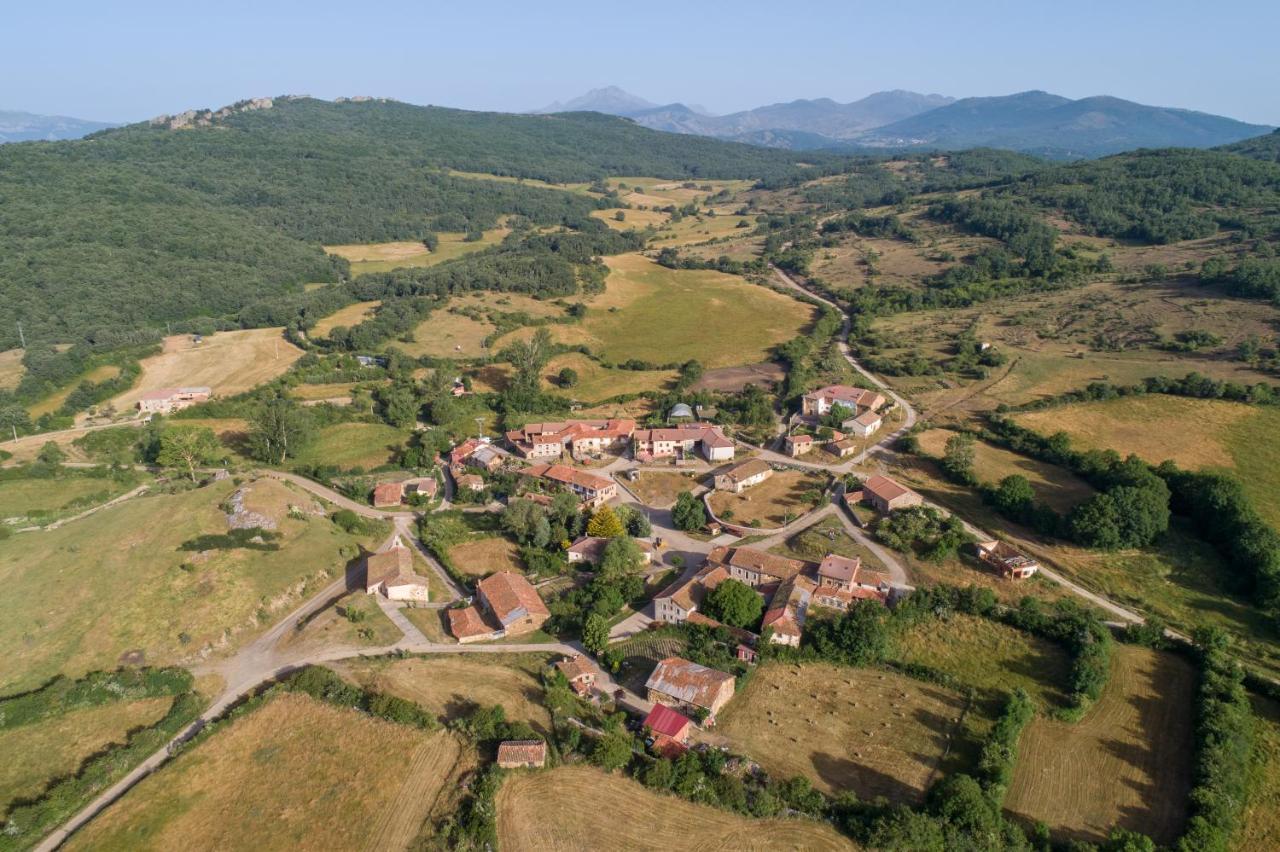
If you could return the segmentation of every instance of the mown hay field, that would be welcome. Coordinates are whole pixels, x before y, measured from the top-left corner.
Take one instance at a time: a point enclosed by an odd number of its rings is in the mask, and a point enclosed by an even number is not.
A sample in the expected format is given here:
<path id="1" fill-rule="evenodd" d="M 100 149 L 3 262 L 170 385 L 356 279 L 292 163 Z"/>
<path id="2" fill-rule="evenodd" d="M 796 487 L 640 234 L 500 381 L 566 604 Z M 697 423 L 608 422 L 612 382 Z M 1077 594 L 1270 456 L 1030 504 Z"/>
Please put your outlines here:
<path id="1" fill-rule="evenodd" d="M 921 800 L 958 731 L 966 701 L 953 691 L 883 670 L 850 668 L 821 664 L 773 664 L 760 666 L 744 690 L 721 712 L 715 731 L 729 740 L 733 749 L 749 755 L 772 775 L 783 777 L 805 775 L 819 789 L 832 794 L 851 789 L 862 800 L 882 795 L 895 802 L 913 803 Z"/>
<path id="2" fill-rule="evenodd" d="M 828 850 L 851 850 L 857 847 L 825 823 L 800 819 L 756 820 L 652 791 L 623 776 L 608 774 L 591 767 L 561 767 L 547 772 L 513 774 L 506 779 L 497 797 L 499 846 L 506 852 L 566 852 L 607 848 L 621 852 L 678 848 L 704 850 L 757 850 L 767 852 L 783 849 Z"/>
<path id="3" fill-rule="evenodd" d="M 456 718 L 473 705 L 502 705 L 509 719 L 526 721 L 538 730 L 548 732 L 550 727 L 550 715 L 542 704 L 541 670 L 551 659 L 545 655 L 453 655 L 441 654 L 428 657 L 397 660 L 381 659 L 341 662 L 332 667 L 346 678 L 376 691 L 397 695 L 415 702 L 440 716 L 442 720 Z"/>
<path id="4" fill-rule="evenodd" d="M 74 710 L 49 719 L 0 731 L 0 754 L 7 759 L 0 761 L 0 813 L 5 813 L 15 800 L 37 798 L 51 780 L 74 774 L 84 760 L 111 744 L 125 742 L 131 729 L 150 726 L 165 715 L 172 703 L 173 698 L 160 697 L 135 701 L 114 703 Z"/>
<path id="5" fill-rule="evenodd" d="M 102 365 L 84 373 L 58 390 L 42 399 L 29 407 L 28 411 L 32 418 L 36 418 L 56 412 L 66 401 L 72 392 L 83 382 L 97 383 L 117 377 L 121 371 L 120 367 L 113 365 Z"/>
<path id="6" fill-rule="evenodd" d="M 826 480 L 825 475 L 789 470 L 775 472 L 764 481 L 737 494 L 726 491 L 714 491 L 710 498 L 711 505 L 717 516 L 732 523 L 765 528 L 780 527 L 814 508 L 813 495 L 823 490 Z"/>
<path id="7" fill-rule="evenodd" d="M 1186 659 L 1133 646 L 1115 647 L 1110 678 L 1101 697 L 1080 721 L 1071 724 L 1037 717 L 1023 733 L 1013 780 L 1004 805 L 1009 812 L 1028 821 L 1044 821 L 1057 837 L 1099 842 L 1116 826 L 1141 832 L 1166 845 L 1178 837 L 1185 821 L 1191 776 L 1194 670 Z"/>
<path id="8" fill-rule="evenodd" d="M 324 247 L 325 251 L 344 258 L 350 261 L 352 276 L 383 272 L 406 267 L 428 267 L 487 248 L 502 241 L 510 231 L 505 228 L 496 228 L 485 231 L 481 240 L 470 242 L 465 241 L 465 234 L 458 232 L 442 232 L 437 235 L 439 241 L 435 251 L 429 250 L 423 243 L 416 241 L 398 241 L 368 244 L 333 245 Z"/>
<path id="9" fill-rule="evenodd" d="M 143 781 L 71 839 L 69 849 L 118 850 L 256 850 L 406 848 L 442 796 L 448 796 L 463 750 L 456 737 L 446 732 L 428 733 L 321 703 L 302 695 L 284 694 L 221 729 Z"/>
<path id="10" fill-rule="evenodd" d="M 8 614 L 0 623 L 0 692 L 9 693 L 36 686 L 57 673 L 75 677 L 93 670 L 115 668 L 127 652 L 130 661 L 161 665 L 194 657 L 207 646 L 232 650 L 260 628 L 259 617 L 271 622 L 302 596 L 341 576 L 361 544 L 373 544 L 342 532 L 326 518 L 308 515 L 303 519 L 278 516 L 279 550 L 225 549 L 215 541 L 201 552 L 179 548 L 201 536 L 224 536 L 228 519 L 219 507 L 236 488 L 230 481 L 183 493 L 142 497 L 121 503 L 51 531 L 13 536 L 0 542 L 0 610 Z M 313 498 L 274 480 L 259 480 L 249 485 L 252 505 L 293 502 L 310 510 Z"/>
<path id="11" fill-rule="evenodd" d="M 980 480 L 994 484 L 1011 475 L 1020 475 L 1028 480 L 1038 499 L 1060 512 L 1067 513 L 1076 505 L 1092 496 L 1094 489 L 1069 471 L 977 440 L 974 444 L 974 470 Z M 956 433 L 947 429 L 937 428 L 924 431 L 917 436 L 921 450 L 938 459 L 944 458 L 946 442 Z"/>
<path id="12" fill-rule="evenodd" d="M 413 330 L 413 342 L 409 343 L 397 340 L 390 341 L 384 348 L 395 348 L 412 357 L 430 356 L 455 358 L 478 357 L 486 353 L 485 341 L 495 330 L 494 324 L 444 309 L 437 309 Z"/>
<path id="13" fill-rule="evenodd" d="M 351 304 L 317 321 L 315 325 L 308 333 L 310 337 L 318 339 L 327 337 L 332 329 L 338 326 L 351 327 L 359 324 L 372 316 L 377 308 L 382 304 L 380 300 L 370 300 Z"/>
<path id="14" fill-rule="evenodd" d="M 813 307 L 735 276 L 713 271 L 667 269 L 639 254 L 625 254 L 604 259 L 610 270 L 605 293 L 588 301 L 588 313 L 580 324 L 552 326 L 551 333 L 560 343 L 584 344 L 614 364 L 633 359 L 659 364 L 698 360 L 708 369 L 765 361 L 773 347 L 798 335 L 814 317 Z M 502 337 L 494 347 L 499 349 L 514 337 L 532 334 L 527 328 Z"/>
<path id="15" fill-rule="evenodd" d="M 1016 415 L 1017 423 L 1046 435 L 1066 431 L 1077 448 L 1113 449 L 1125 456 L 1132 453 L 1155 465 L 1169 458 L 1185 469 L 1225 469 L 1236 473 L 1261 514 L 1275 527 L 1280 527 L 1280 441 L 1280 409 L 1218 400 L 1205 400 L 1156 394 L 1065 406 Z"/>
<path id="16" fill-rule="evenodd" d="M 197 346 L 190 335 L 176 335 L 165 338 L 162 352 L 142 360 L 142 374 L 132 389 L 110 400 L 118 411 L 134 408 L 139 398 L 148 391 L 172 387 L 209 386 L 216 396 L 226 397 L 247 391 L 284 373 L 304 353 L 284 339 L 281 327 L 223 332 L 208 336 Z"/>

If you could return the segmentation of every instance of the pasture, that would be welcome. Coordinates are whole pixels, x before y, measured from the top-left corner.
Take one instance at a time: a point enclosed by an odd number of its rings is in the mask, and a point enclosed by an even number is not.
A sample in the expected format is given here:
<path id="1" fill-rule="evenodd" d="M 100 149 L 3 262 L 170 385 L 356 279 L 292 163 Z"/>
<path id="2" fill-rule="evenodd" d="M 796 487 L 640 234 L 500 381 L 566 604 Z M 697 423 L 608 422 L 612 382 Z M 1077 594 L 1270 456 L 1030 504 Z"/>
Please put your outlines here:
<path id="1" fill-rule="evenodd" d="M 49 719 L 0 731 L 0 753 L 8 757 L 0 763 L 0 813 L 5 813 L 10 804 L 18 800 L 37 798 L 51 780 L 74 774 L 84 760 L 112 744 L 125 742 L 130 729 L 150 726 L 166 714 L 173 701 L 169 696 L 127 702 L 119 702 L 74 710 Z"/>
<path id="2" fill-rule="evenodd" d="M 510 774 L 496 798 L 499 843 L 504 852 L 594 850 L 604 845 L 619 852 L 670 848 L 772 851 L 781 849 L 850 850 L 857 848 L 826 823 L 799 819 L 753 819 L 652 791 L 627 778 L 584 766 L 563 767 L 546 772 Z"/>
<path id="3" fill-rule="evenodd" d="M 576 399 L 599 400 L 621 395 L 635 394 L 662 389 L 674 381 L 677 375 L 675 370 L 627 370 L 605 367 L 582 354 L 574 352 L 554 357 L 544 370 L 544 387 Z M 572 387 L 561 388 L 556 380 L 560 371 L 567 367 L 578 372 L 578 383 Z"/>
<path id="4" fill-rule="evenodd" d="M 1076 449 L 1112 449 L 1123 455 L 1136 454 L 1153 465 L 1170 458 L 1184 469 L 1222 469 L 1235 473 L 1263 517 L 1276 527 L 1280 527 L 1280 446 L 1275 439 L 1280 433 L 1280 410 L 1273 407 L 1154 394 L 1066 406 L 1020 414 L 1015 418 L 1019 424 L 1046 435 L 1061 431 L 1069 434 Z"/>
<path id="5" fill-rule="evenodd" d="M 480 577 L 502 570 L 522 572 L 524 567 L 518 553 L 518 547 L 514 542 L 502 537 L 481 538 L 455 545 L 449 549 L 449 558 L 463 574 Z"/>
<path id="6" fill-rule="evenodd" d="M 1242 816 L 1241 825 L 1234 838 L 1232 848 L 1244 850 L 1280 848 L 1280 705 L 1272 700 L 1254 696 L 1253 709 L 1256 716 L 1254 760 L 1251 769 L 1252 793 Z"/>
<path id="7" fill-rule="evenodd" d="M 300 465 L 317 464 L 333 465 L 345 469 L 360 467 L 368 469 L 392 463 L 395 455 L 409 435 L 409 431 L 378 423 L 349 422 L 332 425 L 320 429 L 314 439 L 304 447 L 294 461 Z"/>
<path id="8" fill-rule="evenodd" d="M 710 497 L 711 506 L 718 517 L 729 522 L 754 527 L 772 528 L 784 526 L 815 507 L 815 497 L 825 488 L 826 478 L 825 474 L 790 470 L 776 472 L 763 482 L 736 494 L 725 491 L 713 491 Z"/>
<path id="9" fill-rule="evenodd" d="M 882 562 L 866 547 L 850 536 L 839 519 L 835 517 L 827 517 L 795 534 L 781 544 L 771 548 L 770 552 L 791 558 L 819 562 L 827 555 L 832 553 L 852 558 L 860 558 L 867 569 L 882 571 L 886 570 Z"/>
<path id="10" fill-rule="evenodd" d="M 545 732 L 550 729 L 551 717 L 541 702 L 542 689 L 539 673 L 550 658 L 546 655 L 441 654 L 424 657 L 395 660 L 384 658 L 347 661 L 332 665 L 344 678 L 376 691 L 393 694 L 412 701 L 437 714 L 444 720 L 456 718 L 474 704 L 487 706 L 502 705 L 509 719 L 526 721 L 536 729 Z M 426 614 L 431 610 L 417 610 Z"/>
<path id="11" fill-rule="evenodd" d="M 799 334 L 814 317 L 813 307 L 735 276 L 713 271 L 667 269 L 636 253 L 605 258 L 610 269 L 605 293 L 588 301 L 589 311 L 581 324 L 551 327 L 552 335 L 562 343 L 587 345 L 600 356 L 616 364 L 632 359 L 660 364 L 699 360 L 707 369 L 756 363 L 766 359 L 773 347 Z M 528 335 L 530 330 L 519 330 L 503 337 L 493 348 L 499 349 L 516 335 Z"/>
<path id="12" fill-rule="evenodd" d="M 398 340 L 389 341 L 384 348 L 395 348 L 412 357 L 469 358 L 483 356 L 486 352 L 485 341 L 497 328 L 488 321 L 480 320 L 444 309 L 437 309 L 413 330 L 413 342 L 409 343 Z"/>
<path id="13" fill-rule="evenodd" d="M 895 658 L 903 662 L 922 664 L 947 673 L 976 688 L 988 713 L 998 712 L 1004 695 L 1018 687 L 1027 691 L 1043 711 L 1065 706 L 1064 686 L 1069 682 L 1071 662 L 1060 646 L 1018 630 L 983 618 L 955 613 L 945 621 L 926 621 L 895 638 Z"/>
<path id="14" fill-rule="evenodd" d="M 826 665 L 778 663 L 760 666 L 744 690 L 719 715 L 716 731 L 731 741 L 733 748 L 752 757 L 770 774 L 782 777 L 805 775 L 817 788 L 833 795 L 848 789 L 864 800 L 882 796 L 899 803 L 918 803 L 935 775 L 951 742 L 959 732 L 966 701 L 955 692 L 887 671 Z"/>
<path id="15" fill-rule="evenodd" d="M 141 360 L 142 374 L 133 388 L 111 400 L 116 409 L 122 411 L 134 408 L 138 400 L 145 392 L 164 388 L 190 386 L 209 386 L 216 396 L 227 397 L 247 391 L 284 373 L 302 355 L 302 351 L 284 339 L 281 327 L 223 332 L 208 337 L 200 344 L 195 344 L 191 335 L 175 335 L 164 339 L 162 353 Z"/>
<path id="16" fill-rule="evenodd" d="M 361 544 L 372 544 L 344 533 L 323 517 L 277 517 L 278 550 L 230 547 L 219 538 L 227 532 L 227 517 L 219 507 L 236 488 L 231 482 L 219 482 L 197 490 L 137 498 L 103 510 L 55 530 L 13 536 L 0 542 L 0 609 L 10 615 L 0 622 L 0 692 L 9 693 L 32 687 L 59 673 L 74 677 L 91 670 L 115 668 L 124 658 L 156 666 L 191 659 L 205 649 L 231 650 L 305 596 L 341 575 Z M 272 479 L 250 483 L 250 506 L 296 504 L 310 511 L 313 498 Z M 200 536 L 210 536 L 205 545 L 197 544 Z M 180 549 L 188 541 L 195 549 Z"/>
<path id="17" fill-rule="evenodd" d="M 501 227 L 484 231 L 482 240 L 467 242 L 463 232 L 438 232 L 438 244 L 435 251 L 430 251 L 421 241 L 398 241 L 368 244 L 332 245 L 323 247 L 326 252 L 346 259 L 350 262 L 352 276 L 384 272 L 407 267 L 428 267 L 493 246 L 502 241 L 510 231 L 506 228 Z"/>
<path id="18" fill-rule="evenodd" d="M 1170 844 L 1182 832 L 1191 780 L 1193 667 L 1180 657 L 1120 644 L 1114 650 L 1110 679 L 1101 697 L 1079 722 L 1067 723 L 1037 717 L 1023 733 L 1013 779 L 1004 805 L 1009 812 L 1028 821 L 1044 821 L 1058 838 L 1100 842 L 1117 826 L 1144 833 L 1160 844 Z"/>
<path id="19" fill-rule="evenodd" d="M 974 470 L 980 480 L 994 484 L 1011 475 L 1020 475 L 1028 480 L 1038 500 L 1063 513 L 1069 512 L 1076 505 L 1092 496 L 1094 489 L 1085 482 L 1066 470 L 1004 449 L 979 440 L 974 443 Z M 947 429 L 937 428 L 924 431 L 917 436 L 921 450 L 939 460 L 944 456 L 946 441 L 956 433 Z"/>
<path id="20" fill-rule="evenodd" d="M 381 299 L 371 301 L 357 302 L 340 309 L 334 313 L 320 319 L 308 333 L 309 337 L 315 339 L 326 338 L 332 329 L 339 326 L 349 327 L 354 326 L 373 316 L 375 311 L 381 304 Z"/>
<path id="21" fill-rule="evenodd" d="M 26 518 L 33 522 L 43 524 L 60 517 L 76 514 L 114 498 L 140 484 L 142 480 L 121 482 L 108 478 L 98 478 L 71 474 L 52 479 L 0 479 L 0 522 L 13 518 Z"/>
<path id="22" fill-rule="evenodd" d="M 147 778 L 70 840 L 70 849 L 119 850 L 160 849 L 209 850 L 289 850 L 303 848 L 406 848 L 442 796 L 448 796 L 464 749 L 453 736 L 444 732 L 429 733 L 317 702 L 303 695 L 283 694 L 223 728 Z"/>
<path id="23" fill-rule="evenodd" d="M 1001 403 L 1016 405 L 1102 381 L 1127 384 L 1155 375 L 1180 377 L 1194 370 L 1213 378 L 1249 384 L 1270 379 L 1230 356 L 1238 345 L 1252 335 L 1264 341 L 1274 338 L 1274 309 L 1262 301 L 1223 298 L 1189 279 L 1133 284 L 1104 281 L 1054 292 L 1014 296 L 970 308 L 902 313 L 876 321 L 873 327 L 884 342 L 884 355 L 893 359 L 914 350 L 933 363 L 943 364 L 953 356 L 956 339 L 966 333 L 992 344 L 1010 358 L 1004 366 L 991 369 L 986 379 L 897 376 L 889 379 L 894 386 L 913 395 L 932 420 L 990 409 Z M 1192 352 L 1174 352 L 1156 347 L 1186 331 L 1211 331 L 1223 339 L 1219 345 Z"/>

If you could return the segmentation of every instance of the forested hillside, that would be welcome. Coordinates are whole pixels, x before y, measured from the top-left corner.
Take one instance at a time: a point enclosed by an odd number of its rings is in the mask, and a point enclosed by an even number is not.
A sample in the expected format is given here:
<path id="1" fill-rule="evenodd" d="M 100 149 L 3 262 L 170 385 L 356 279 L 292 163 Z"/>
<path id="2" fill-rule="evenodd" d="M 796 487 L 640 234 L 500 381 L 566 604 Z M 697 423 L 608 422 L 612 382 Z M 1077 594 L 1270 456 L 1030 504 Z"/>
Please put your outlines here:
<path id="1" fill-rule="evenodd" d="M 784 178 L 800 170 L 789 153 L 651 131 L 621 119 L 591 114 L 524 116 L 468 112 L 379 101 L 332 103 L 309 99 L 277 99 L 270 108 L 198 114 L 195 121 L 132 125 L 74 142 L 8 145 L 0 149 L 0 296 L 8 316 L 23 323 L 29 341 L 108 340 L 134 329 L 163 327 L 165 322 L 227 316 L 254 302 L 301 291 L 307 282 L 338 280 L 346 265 L 323 254 L 320 244 L 423 238 L 431 231 L 478 231 L 509 215 L 530 225 L 575 226 L 602 202 L 590 195 L 531 185 L 450 176 L 447 168 L 562 182 L 589 182 L 606 175 L 644 174 L 672 178 Z M 0 326 L 0 351 L 18 344 L 15 323 Z M 818 158 L 823 165 L 802 170 L 815 174 L 842 161 Z"/>

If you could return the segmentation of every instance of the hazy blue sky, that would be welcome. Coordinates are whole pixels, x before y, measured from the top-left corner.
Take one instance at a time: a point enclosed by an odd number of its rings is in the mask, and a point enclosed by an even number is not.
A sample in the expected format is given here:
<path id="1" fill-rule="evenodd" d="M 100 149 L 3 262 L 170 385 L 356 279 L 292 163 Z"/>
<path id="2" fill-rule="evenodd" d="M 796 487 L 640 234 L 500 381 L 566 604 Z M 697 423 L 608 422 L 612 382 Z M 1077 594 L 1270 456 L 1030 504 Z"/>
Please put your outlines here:
<path id="1" fill-rule="evenodd" d="M 1280 28 L 1280 1 L 1078 0 L 1072 3 L 922 0 L 911 2 L 732 2 L 465 2 L 241 2 L 157 2 L 67 0 L 59 3 L 10 3 L 0 16 L 0 107 L 124 122 L 195 107 L 215 107 L 250 96 L 301 93 L 324 97 L 363 94 L 475 109 L 526 110 L 612 83 L 659 103 L 678 100 L 725 112 L 796 98 L 830 97 L 844 102 L 895 87 L 961 97 L 1043 89 L 1073 98 L 1104 93 L 1152 104 L 1199 109 L 1261 123 L 1280 124 L 1280 62 L 1275 41 Z"/>

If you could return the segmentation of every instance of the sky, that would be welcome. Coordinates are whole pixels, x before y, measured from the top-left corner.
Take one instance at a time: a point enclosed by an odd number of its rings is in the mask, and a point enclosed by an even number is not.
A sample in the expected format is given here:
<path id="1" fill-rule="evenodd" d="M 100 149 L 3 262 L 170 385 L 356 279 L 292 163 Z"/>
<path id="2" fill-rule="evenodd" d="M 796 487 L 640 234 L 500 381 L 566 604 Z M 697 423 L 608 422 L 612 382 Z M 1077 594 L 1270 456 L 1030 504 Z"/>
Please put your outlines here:
<path id="1" fill-rule="evenodd" d="M 829 97 L 844 103 L 877 91 L 897 88 L 957 97 L 1008 94 L 1037 88 L 1073 98 L 1104 93 L 1149 104 L 1196 109 L 1263 124 L 1280 124 L 1280 54 L 1274 43 L 1280 28 L 1280 3 L 1275 0 L 1162 0 L 1078 0 L 1072 3 L 927 0 L 899 3 L 854 0 L 618 3 L 395 0 L 286 2 L 226 0 L 208 3 L 65 0 L 57 3 L 8 4 L 0 20 L 0 108 L 124 123 L 264 95 L 385 96 L 413 103 L 508 111 L 527 111 L 606 85 L 616 85 L 659 104 L 679 101 L 722 113 L 798 98 Z"/>

